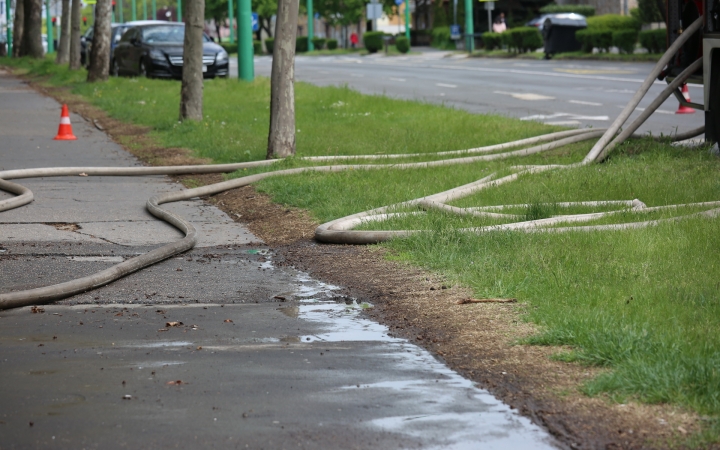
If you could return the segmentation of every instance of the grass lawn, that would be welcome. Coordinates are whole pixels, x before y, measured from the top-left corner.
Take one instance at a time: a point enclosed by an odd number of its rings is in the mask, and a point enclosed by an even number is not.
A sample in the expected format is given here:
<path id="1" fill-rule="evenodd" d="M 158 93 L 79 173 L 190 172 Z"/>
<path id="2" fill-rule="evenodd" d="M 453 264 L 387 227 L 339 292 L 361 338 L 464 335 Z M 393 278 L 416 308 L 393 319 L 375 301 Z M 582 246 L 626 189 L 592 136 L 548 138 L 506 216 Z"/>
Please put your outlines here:
<path id="1" fill-rule="evenodd" d="M 574 350 L 557 353 L 556 358 L 613 369 L 581 387 L 589 396 L 605 393 L 619 402 L 627 399 L 683 405 L 708 418 L 705 435 L 695 439 L 695 446 L 717 441 L 720 435 L 720 264 L 720 219 L 693 218 L 637 230 L 552 233 L 495 232 L 478 235 L 459 232 L 457 228 L 498 223 L 486 220 L 461 218 L 435 212 L 366 227 L 426 230 L 419 234 L 387 243 L 394 257 L 431 269 L 473 288 L 480 297 L 516 297 L 529 304 L 527 319 L 541 325 L 542 332 L 527 341 L 537 345 L 568 345 Z M 558 130 L 553 127 L 496 116 L 475 115 L 439 106 L 361 95 L 347 88 L 319 87 L 297 83 L 297 147 L 299 156 L 439 152 L 499 143 Z M 85 72 L 71 73 L 46 61 L 34 62 L 0 59 L 0 65 L 16 65 L 46 78 L 46 84 L 66 86 L 119 119 L 152 127 L 152 134 L 162 146 L 191 148 L 196 155 L 221 163 L 262 159 L 265 155 L 268 128 L 269 82 L 261 77 L 252 83 L 216 79 L 205 83 L 205 117 L 202 123 L 178 123 L 179 82 L 123 78 L 92 85 L 84 83 Z M 606 163 L 523 176 L 517 181 L 455 201 L 456 206 L 524 204 L 513 211 L 526 217 L 557 214 L 559 202 L 639 199 L 649 206 L 720 200 L 720 160 L 703 149 L 676 147 L 644 139 L 622 145 Z M 455 187 L 517 164 L 565 164 L 581 160 L 592 144 L 587 142 L 528 157 L 426 169 L 356 170 L 329 174 L 313 173 L 265 179 L 256 187 L 270 194 L 275 201 L 308 209 L 320 222 Z M 640 213 L 625 211 L 601 223 L 627 222 L 648 219 Z M 308 163 L 296 159 L 279 163 L 270 170 Z M 686 208 L 651 216 L 668 217 L 693 211 Z M 575 212 L 590 212 L 577 206 Z"/>

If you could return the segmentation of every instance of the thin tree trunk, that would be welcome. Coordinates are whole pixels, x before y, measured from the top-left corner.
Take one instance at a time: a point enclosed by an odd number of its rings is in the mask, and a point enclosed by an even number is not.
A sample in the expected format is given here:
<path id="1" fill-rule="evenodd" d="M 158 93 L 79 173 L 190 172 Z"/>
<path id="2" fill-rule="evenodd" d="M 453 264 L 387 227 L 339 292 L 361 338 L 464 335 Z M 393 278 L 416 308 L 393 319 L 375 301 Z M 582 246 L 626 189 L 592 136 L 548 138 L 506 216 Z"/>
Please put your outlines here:
<path id="1" fill-rule="evenodd" d="M 215 19 L 215 25 L 216 33 L 218 41 L 216 42 L 220 43 L 222 42 L 220 26 L 219 20 L 217 19 Z"/>
<path id="2" fill-rule="evenodd" d="M 71 22 L 71 28 L 69 50 L 69 70 L 79 70 L 81 67 L 81 44 L 80 40 L 81 4 L 80 0 L 72 0 L 70 24 Z"/>
<path id="3" fill-rule="evenodd" d="M 90 61 L 87 80 L 88 82 L 107 81 L 109 74 L 110 60 L 110 51 L 112 0 L 98 0 L 96 6 L 93 39 L 93 43 L 91 48 Z"/>
<path id="4" fill-rule="evenodd" d="M 44 52 L 42 42 L 42 0 L 25 0 L 24 11 L 24 27 L 20 56 L 29 56 L 33 58 L 40 59 L 44 57 Z"/>
<path id="5" fill-rule="evenodd" d="M 15 14 L 13 28 L 13 46 L 12 57 L 19 57 L 21 53 L 22 40 L 24 32 L 24 0 L 15 0 Z"/>
<path id="6" fill-rule="evenodd" d="M 70 0 L 62 0 L 61 30 L 59 43 L 57 51 L 56 64 L 67 64 L 69 60 L 70 26 Z"/>
<path id="7" fill-rule="evenodd" d="M 299 4 L 298 0 L 279 0 L 278 4 L 271 76 L 271 90 L 270 123 L 267 154 L 267 159 L 278 158 L 284 158 L 295 154 L 295 115 L 294 92 L 294 61 L 297 31 L 298 15 Z"/>
<path id="8" fill-rule="evenodd" d="M 183 54 L 183 66 L 180 109 L 180 120 L 194 120 L 201 121 L 203 117 L 203 52 L 204 0 L 188 0 L 184 11 L 185 21 L 184 47 Z"/>

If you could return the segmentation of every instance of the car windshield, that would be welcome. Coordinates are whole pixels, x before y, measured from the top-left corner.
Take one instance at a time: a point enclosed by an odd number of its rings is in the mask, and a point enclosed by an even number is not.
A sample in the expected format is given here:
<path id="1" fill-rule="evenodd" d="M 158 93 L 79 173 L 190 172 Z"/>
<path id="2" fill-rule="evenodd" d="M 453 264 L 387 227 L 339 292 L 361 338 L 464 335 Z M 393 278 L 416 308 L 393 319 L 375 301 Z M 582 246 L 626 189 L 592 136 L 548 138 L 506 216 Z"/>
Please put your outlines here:
<path id="1" fill-rule="evenodd" d="M 180 26 L 181 25 L 161 25 L 143 28 L 143 41 L 147 43 L 182 43 L 184 39 L 184 33 L 185 29 L 184 25 Z M 208 42 L 209 38 L 203 33 L 203 41 Z"/>

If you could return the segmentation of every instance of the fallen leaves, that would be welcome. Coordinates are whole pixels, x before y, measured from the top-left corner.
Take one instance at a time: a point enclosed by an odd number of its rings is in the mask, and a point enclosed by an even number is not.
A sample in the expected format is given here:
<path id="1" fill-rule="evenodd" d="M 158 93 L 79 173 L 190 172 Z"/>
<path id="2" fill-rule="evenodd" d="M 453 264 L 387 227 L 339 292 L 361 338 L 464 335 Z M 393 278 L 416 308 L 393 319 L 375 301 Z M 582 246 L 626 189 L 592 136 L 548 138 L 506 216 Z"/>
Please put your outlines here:
<path id="1" fill-rule="evenodd" d="M 226 319 L 222 322 L 227 323 L 232 323 L 234 322 L 230 319 Z"/>
<path id="2" fill-rule="evenodd" d="M 170 321 L 172 322 L 168 322 L 164 325 L 167 327 L 178 327 L 183 325 L 183 322 L 175 321 Z"/>
<path id="3" fill-rule="evenodd" d="M 177 385 L 188 384 L 180 380 L 175 380 L 173 381 L 169 381 L 165 384 L 168 385 Z"/>
<path id="4" fill-rule="evenodd" d="M 81 173 L 79 173 L 78 176 L 83 177 L 88 177 L 88 174 L 83 172 Z"/>
<path id="5" fill-rule="evenodd" d="M 131 400 L 132 398 L 132 396 L 127 394 L 125 395 L 123 395 L 122 399 L 125 400 Z"/>
<path id="6" fill-rule="evenodd" d="M 467 298 L 469 299 L 462 299 L 457 301 L 456 304 L 463 305 L 461 304 L 484 303 L 516 303 L 518 299 L 514 298 L 493 298 L 473 299 Z"/>
<path id="7" fill-rule="evenodd" d="M 41 307 L 36 306 L 32 306 L 31 308 L 31 312 L 34 314 L 39 313 L 44 313 L 45 311 L 45 309 Z"/>

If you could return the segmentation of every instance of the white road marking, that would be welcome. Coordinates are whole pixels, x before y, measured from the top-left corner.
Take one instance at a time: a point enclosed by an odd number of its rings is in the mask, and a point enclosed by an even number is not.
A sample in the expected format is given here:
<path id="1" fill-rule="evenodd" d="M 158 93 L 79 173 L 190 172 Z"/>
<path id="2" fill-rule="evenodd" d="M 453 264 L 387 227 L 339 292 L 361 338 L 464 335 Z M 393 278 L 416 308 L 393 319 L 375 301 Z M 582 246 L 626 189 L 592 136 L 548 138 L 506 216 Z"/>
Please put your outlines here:
<path id="1" fill-rule="evenodd" d="M 674 111 L 670 111 L 658 109 L 654 111 L 654 113 L 665 114 L 669 114 L 674 115 L 675 113 Z M 644 111 L 647 109 L 645 108 L 637 107 L 636 110 L 639 111 Z"/>
<path id="2" fill-rule="evenodd" d="M 573 125 L 579 125 L 582 123 L 581 122 L 574 120 L 568 120 L 566 121 L 558 121 L 544 122 L 545 124 L 550 125 L 566 126 Z"/>
<path id="3" fill-rule="evenodd" d="M 326 71 L 319 71 L 320 74 L 329 74 L 332 72 Z"/>
<path id="4" fill-rule="evenodd" d="M 360 74 L 349 74 L 353 77 L 360 78 L 364 78 L 364 75 Z"/>
<path id="5" fill-rule="evenodd" d="M 493 93 L 513 96 L 513 97 L 518 99 L 530 101 L 543 100 L 552 100 L 556 97 L 547 96 L 539 94 L 529 93 L 516 93 L 501 91 L 495 91 Z"/>
<path id="6" fill-rule="evenodd" d="M 455 88 L 459 87 L 457 85 L 441 83 L 436 83 L 436 86 L 441 87 L 451 88 Z"/>
<path id="7" fill-rule="evenodd" d="M 404 82 L 407 80 L 403 78 L 401 78 L 389 77 L 389 80 L 393 81 Z"/>
<path id="8" fill-rule="evenodd" d="M 602 106 L 602 103 L 591 102 L 575 100 L 569 100 L 569 103 L 577 104 L 581 105 L 598 106 Z"/>
<path id="9" fill-rule="evenodd" d="M 533 115 L 520 118 L 520 120 L 526 121 L 531 120 L 537 121 L 542 120 L 549 120 L 559 118 L 565 118 L 568 120 L 593 121 L 609 121 L 609 116 L 588 116 L 578 115 L 567 113 L 556 113 L 551 115 Z"/>

